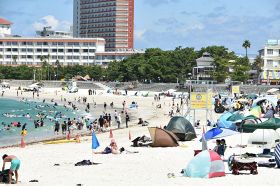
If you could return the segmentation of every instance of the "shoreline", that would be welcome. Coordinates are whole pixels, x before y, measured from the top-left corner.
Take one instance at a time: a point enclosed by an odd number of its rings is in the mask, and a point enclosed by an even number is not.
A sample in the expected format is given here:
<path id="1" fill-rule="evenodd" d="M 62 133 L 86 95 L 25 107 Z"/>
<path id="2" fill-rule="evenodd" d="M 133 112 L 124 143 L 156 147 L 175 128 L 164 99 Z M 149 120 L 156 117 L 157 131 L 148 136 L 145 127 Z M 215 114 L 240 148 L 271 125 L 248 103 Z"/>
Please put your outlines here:
<path id="1" fill-rule="evenodd" d="M 80 111 L 86 113 L 82 108 L 86 105 L 81 102 L 74 102 L 73 97 L 76 99 L 76 97 L 86 97 L 90 102 L 101 97 L 109 97 L 112 99 L 121 98 L 125 99 L 126 98 L 133 99 L 134 97 L 127 97 L 122 95 L 103 95 L 105 94 L 91 96 L 93 98 L 91 101 L 89 95 L 83 95 L 77 94 L 68 95 L 70 97 L 64 103 L 63 99 L 70 93 L 54 90 L 60 95 L 54 95 L 56 99 L 52 102 L 53 97 L 50 97 L 49 93 L 54 91 L 47 89 L 47 92 L 41 92 L 39 97 L 35 96 L 33 99 L 32 92 L 24 92 L 21 94 L 19 90 L 19 96 L 13 95 L 17 93 L 16 87 L 12 87 L 8 90 L 10 94 L 4 94 L 3 99 L 9 99 L 17 101 L 24 99 L 31 101 L 37 102 L 41 102 L 46 101 L 46 103 L 51 104 L 55 102 L 61 106 L 65 105 L 69 108 L 67 104 L 68 100 L 74 103 Z M 49 137 L 42 137 L 45 139 L 30 140 L 24 144 L 27 145 L 31 145 L 38 144 L 44 142 L 57 140 L 66 139 L 67 134 L 61 134 L 57 135 L 53 134 L 53 136 Z M 138 123 L 138 110 L 130 110 L 130 116 L 129 128 L 138 126 L 137 121 Z M 91 136 L 92 133 L 84 127 L 82 130 L 74 130 L 71 135 L 74 139 L 77 134 L 81 137 L 87 136 Z M 116 128 L 115 123 L 113 116 L 112 117 L 112 126 L 108 128 L 108 130 L 104 132 L 99 132 L 95 134 L 108 133 L 110 129 L 115 130 L 121 130 L 125 128 L 123 121 L 120 129 Z M 104 113 L 101 104 L 97 104 L 97 109 L 100 113 L 96 115 L 92 114 L 96 109 L 91 107 L 89 114 L 93 117 L 97 119 L 99 114 Z M 16 147 L 20 147 L 20 143 L 16 144 L 8 145 L 0 147 L 0 149 L 4 149 Z M 150 112 L 145 120 L 152 120 L 155 116 L 156 113 Z M 118 107 L 117 108 L 115 104 L 114 107 L 107 110 L 110 111 L 117 110 L 120 114 L 122 110 L 123 112 L 122 108 Z M 82 92 L 86 93 L 84 92 L 88 89 L 82 89 Z M 139 97 L 135 97 L 135 98 L 139 99 Z M 126 110 L 129 110 L 127 107 Z M 122 115 L 123 118 L 123 114 Z"/>

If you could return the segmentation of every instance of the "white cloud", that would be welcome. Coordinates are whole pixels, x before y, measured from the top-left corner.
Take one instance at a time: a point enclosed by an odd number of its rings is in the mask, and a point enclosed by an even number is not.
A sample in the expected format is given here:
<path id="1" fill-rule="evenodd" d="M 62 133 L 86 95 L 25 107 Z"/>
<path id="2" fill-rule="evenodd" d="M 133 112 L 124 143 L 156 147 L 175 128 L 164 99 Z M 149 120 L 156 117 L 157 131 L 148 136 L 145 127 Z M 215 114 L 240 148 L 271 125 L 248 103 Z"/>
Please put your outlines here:
<path id="1" fill-rule="evenodd" d="M 51 26 L 52 29 L 55 30 L 69 31 L 71 25 L 72 25 L 69 21 L 59 20 L 52 15 L 48 15 L 43 17 L 38 21 L 34 22 L 32 25 L 35 30 L 42 30 L 42 28 L 47 26 Z"/>

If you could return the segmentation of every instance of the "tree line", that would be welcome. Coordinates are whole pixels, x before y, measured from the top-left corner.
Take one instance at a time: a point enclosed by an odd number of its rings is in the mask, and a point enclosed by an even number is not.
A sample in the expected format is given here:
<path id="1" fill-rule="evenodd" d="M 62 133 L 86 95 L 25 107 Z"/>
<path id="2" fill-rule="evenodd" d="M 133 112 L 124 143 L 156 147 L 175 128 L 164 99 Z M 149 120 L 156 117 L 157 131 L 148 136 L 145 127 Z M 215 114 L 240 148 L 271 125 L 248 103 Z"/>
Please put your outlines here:
<path id="1" fill-rule="evenodd" d="M 196 65 L 196 59 L 202 56 L 203 52 L 208 52 L 214 59 L 213 65 L 216 69 L 211 74 L 214 81 L 223 82 L 228 78 L 234 81 L 239 81 L 246 82 L 249 77 L 248 70 L 260 67 L 261 59 L 256 60 L 257 64 L 251 65 L 249 63 L 248 57 L 239 57 L 233 52 L 222 46 L 208 46 L 197 51 L 193 48 L 187 47 L 186 48 L 178 47 L 173 50 L 169 50 L 165 51 L 158 48 L 151 48 L 146 50 L 145 53 L 137 54 L 133 55 L 128 58 L 118 62 L 114 61 L 109 64 L 108 67 L 104 68 L 98 65 L 90 66 L 83 66 L 79 65 L 71 66 L 61 66 L 58 60 L 54 65 L 48 64 L 47 57 L 41 59 L 43 65 L 39 67 L 30 67 L 22 65 L 14 67 L 10 66 L 0 66 L 0 79 L 22 79 L 29 80 L 36 76 L 36 80 L 51 80 L 70 79 L 75 76 L 79 75 L 82 76 L 89 75 L 93 80 L 114 81 L 119 81 L 123 82 L 128 81 L 136 81 L 145 82 L 149 81 L 156 82 L 173 82 L 182 81 L 191 78 L 192 70 Z M 251 46 L 246 43 L 246 45 L 243 44 L 247 55 L 247 48 Z M 234 69 L 230 72 L 228 69 Z"/>

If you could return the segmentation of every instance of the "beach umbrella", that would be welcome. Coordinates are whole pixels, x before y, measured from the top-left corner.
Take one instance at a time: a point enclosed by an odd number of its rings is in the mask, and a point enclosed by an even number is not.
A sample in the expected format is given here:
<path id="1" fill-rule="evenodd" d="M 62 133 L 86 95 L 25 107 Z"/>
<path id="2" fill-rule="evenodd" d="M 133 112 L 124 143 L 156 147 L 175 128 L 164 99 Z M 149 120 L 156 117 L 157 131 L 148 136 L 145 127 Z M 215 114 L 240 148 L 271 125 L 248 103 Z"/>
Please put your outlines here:
<path id="1" fill-rule="evenodd" d="M 221 138 L 233 135 L 239 134 L 240 133 L 229 129 L 221 128 L 212 128 L 212 129 L 206 132 L 204 136 L 204 137 L 208 142 L 208 140 Z"/>
<path id="2" fill-rule="evenodd" d="M 189 162 L 186 168 L 183 175 L 187 177 L 196 178 L 209 178 L 220 177 L 225 176 L 225 170 L 224 163 L 220 156 L 215 152 L 211 150 L 204 150 L 198 154 L 190 161 Z"/>
<path id="3" fill-rule="evenodd" d="M 212 139 L 219 134 L 222 133 L 222 129 L 220 128 L 213 128 L 209 130 L 203 135 L 206 141 L 207 140 L 211 140 Z"/>
<path id="4" fill-rule="evenodd" d="M 219 134 L 214 137 L 214 139 L 221 138 L 233 135 L 239 134 L 239 132 L 228 129 L 223 128 L 222 131 L 223 132 Z"/>
<path id="5" fill-rule="evenodd" d="M 277 98 L 269 97 L 260 97 L 262 98 L 257 98 L 257 99 L 253 101 L 252 107 L 257 106 L 258 103 L 264 101 L 269 101 L 272 105 L 274 108 L 277 104 L 277 100 L 278 102 Z"/>
<path id="6" fill-rule="evenodd" d="M 92 132 L 92 149 L 97 149 L 100 145 L 95 133 L 96 132 Z"/>

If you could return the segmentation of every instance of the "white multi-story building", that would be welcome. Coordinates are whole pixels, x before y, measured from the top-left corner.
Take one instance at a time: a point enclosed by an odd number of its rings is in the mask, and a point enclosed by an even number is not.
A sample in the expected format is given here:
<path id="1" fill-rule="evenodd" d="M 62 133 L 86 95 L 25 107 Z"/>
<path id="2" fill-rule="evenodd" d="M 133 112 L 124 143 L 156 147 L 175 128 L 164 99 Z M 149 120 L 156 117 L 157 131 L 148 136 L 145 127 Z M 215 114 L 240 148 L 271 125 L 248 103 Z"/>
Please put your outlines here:
<path id="1" fill-rule="evenodd" d="M 3 37 L 7 35 L 11 35 L 11 24 L 12 24 L 11 22 L 6 20 L 2 18 L 0 18 L 0 37 Z"/>
<path id="2" fill-rule="evenodd" d="M 103 53 L 105 50 L 105 40 L 101 38 L 57 38 L 43 37 L 39 38 L 15 37 L 5 37 L 0 39 L 0 65 L 19 65 L 38 66 L 42 65 L 42 55 L 50 65 L 54 65 L 58 60 L 61 65 L 102 65 L 102 63 L 95 61 L 97 51 L 98 52 Z"/>
<path id="3" fill-rule="evenodd" d="M 268 40 L 267 44 L 264 47 L 264 48 L 259 51 L 259 53 L 263 60 L 263 65 L 262 69 L 263 71 L 260 76 L 260 80 L 262 83 L 273 84 L 280 84 L 280 40 Z"/>

